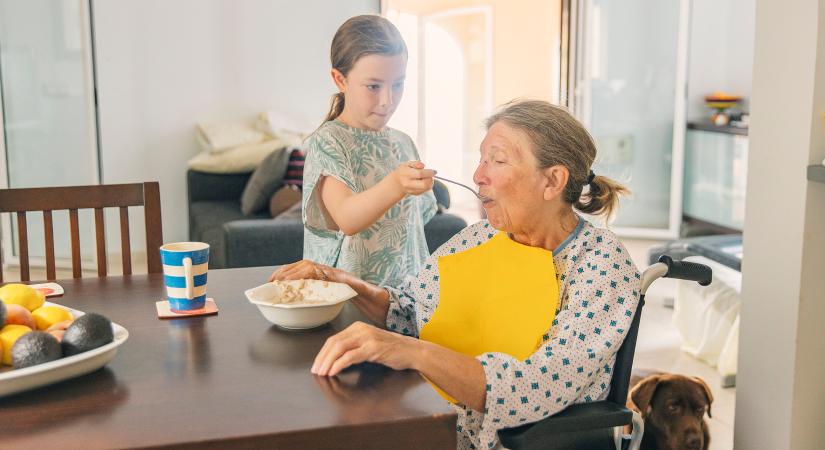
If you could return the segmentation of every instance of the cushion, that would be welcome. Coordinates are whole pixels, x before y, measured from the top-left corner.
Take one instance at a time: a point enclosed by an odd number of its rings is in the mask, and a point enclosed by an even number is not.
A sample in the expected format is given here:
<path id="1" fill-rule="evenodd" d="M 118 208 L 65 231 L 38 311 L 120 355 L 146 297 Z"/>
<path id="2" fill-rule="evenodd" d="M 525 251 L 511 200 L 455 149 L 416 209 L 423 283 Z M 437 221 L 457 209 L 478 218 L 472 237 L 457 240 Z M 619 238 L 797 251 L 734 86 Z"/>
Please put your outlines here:
<path id="1" fill-rule="evenodd" d="M 275 111 L 268 111 L 257 114 L 254 128 L 268 135 L 280 138 L 288 142 L 290 146 L 296 147 L 300 147 L 303 141 L 308 136 L 301 130 L 306 128 L 306 124 L 302 124 L 292 116 Z"/>
<path id="2" fill-rule="evenodd" d="M 273 193 L 282 185 L 283 179 L 287 169 L 287 163 L 289 155 L 284 149 L 271 152 L 261 163 L 255 170 L 249 180 L 241 196 L 241 210 L 244 215 L 250 215 L 260 211 L 266 207 L 269 200 Z"/>
<path id="3" fill-rule="evenodd" d="M 303 169 L 305 157 L 305 153 L 301 149 L 295 148 L 290 153 L 286 174 L 284 177 L 284 184 L 287 185 L 295 186 L 300 189 L 302 188 L 303 180 Z"/>
<path id="4" fill-rule="evenodd" d="M 300 202 L 294 204 L 273 219 L 273 222 L 295 222 L 293 221 L 302 222 L 302 206 Z"/>
<path id="5" fill-rule="evenodd" d="M 239 146 L 231 149 L 216 153 L 208 151 L 203 151 L 188 161 L 188 167 L 196 171 L 210 173 L 247 173 L 252 172 L 272 151 L 286 147 L 283 140 L 277 139 L 272 139 L 258 143 Z"/>
<path id="6" fill-rule="evenodd" d="M 275 217 L 279 215 L 295 204 L 301 202 L 303 193 L 294 186 L 283 186 L 272 195 L 269 202 L 269 210 L 271 217 Z"/>
<path id="7" fill-rule="evenodd" d="M 255 144 L 268 139 L 271 137 L 262 132 L 255 129 L 250 125 L 242 123 L 216 123 L 212 124 L 198 124 L 196 128 L 196 137 L 202 149 L 212 152 L 219 152 L 231 149 L 242 145 Z"/>

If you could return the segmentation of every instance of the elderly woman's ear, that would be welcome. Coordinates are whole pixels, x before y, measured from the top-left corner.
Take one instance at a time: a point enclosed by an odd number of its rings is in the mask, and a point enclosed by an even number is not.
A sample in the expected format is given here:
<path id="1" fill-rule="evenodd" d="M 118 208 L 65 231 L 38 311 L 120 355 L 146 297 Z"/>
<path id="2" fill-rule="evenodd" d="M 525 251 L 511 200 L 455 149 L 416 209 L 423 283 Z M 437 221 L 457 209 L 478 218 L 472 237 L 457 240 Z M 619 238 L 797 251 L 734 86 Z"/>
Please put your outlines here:
<path id="1" fill-rule="evenodd" d="M 563 194 L 569 178 L 569 172 L 566 166 L 560 165 L 555 165 L 542 170 L 545 179 L 544 183 L 543 196 L 544 200 L 552 200 L 558 197 L 563 198 Z"/>

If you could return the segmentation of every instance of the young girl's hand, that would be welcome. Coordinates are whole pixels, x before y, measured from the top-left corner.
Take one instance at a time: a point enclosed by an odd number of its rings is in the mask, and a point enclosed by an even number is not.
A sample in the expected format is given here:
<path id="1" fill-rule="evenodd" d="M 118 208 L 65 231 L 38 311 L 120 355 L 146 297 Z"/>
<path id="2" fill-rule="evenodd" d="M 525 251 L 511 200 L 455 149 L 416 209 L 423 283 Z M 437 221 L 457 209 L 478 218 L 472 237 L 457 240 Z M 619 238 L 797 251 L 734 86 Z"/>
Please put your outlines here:
<path id="1" fill-rule="evenodd" d="M 419 161 L 408 161 L 400 165 L 393 171 L 391 175 L 396 180 L 399 190 L 405 194 L 415 195 L 419 195 L 432 189 L 434 182 L 433 176 L 436 174 L 436 170 L 425 169 L 425 165 Z"/>

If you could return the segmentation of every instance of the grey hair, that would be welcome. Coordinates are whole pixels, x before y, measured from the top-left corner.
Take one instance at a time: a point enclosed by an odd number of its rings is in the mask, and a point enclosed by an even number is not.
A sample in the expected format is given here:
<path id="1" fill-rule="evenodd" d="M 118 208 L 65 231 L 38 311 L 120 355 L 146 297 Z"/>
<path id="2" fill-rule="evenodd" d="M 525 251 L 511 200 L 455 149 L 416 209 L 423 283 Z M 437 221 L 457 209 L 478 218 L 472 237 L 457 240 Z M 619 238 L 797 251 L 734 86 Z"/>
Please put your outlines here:
<path id="1" fill-rule="evenodd" d="M 589 180 L 592 165 L 596 157 L 596 147 L 592 137 L 582 124 L 564 108 L 539 100 L 514 100 L 502 106 L 500 110 L 488 118 L 485 122 L 487 130 L 500 120 L 525 133 L 532 145 L 532 150 L 538 161 L 538 168 L 543 169 L 559 165 L 567 168 L 569 175 L 567 184 L 563 192 L 563 200 L 582 212 L 604 217 L 608 222 L 618 210 L 619 195 L 629 195 L 629 188 L 607 177 L 598 175 Z M 590 186 L 585 193 L 584 186 Z"/>

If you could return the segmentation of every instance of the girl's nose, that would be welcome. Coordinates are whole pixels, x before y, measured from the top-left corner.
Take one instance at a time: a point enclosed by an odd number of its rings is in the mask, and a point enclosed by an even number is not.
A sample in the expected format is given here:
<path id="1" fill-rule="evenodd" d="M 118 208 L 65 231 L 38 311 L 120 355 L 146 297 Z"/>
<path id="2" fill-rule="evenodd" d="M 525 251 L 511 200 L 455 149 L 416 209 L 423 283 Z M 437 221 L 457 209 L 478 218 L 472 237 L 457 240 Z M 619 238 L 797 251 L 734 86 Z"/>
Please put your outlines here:
<path id="1" fill-rule="evenodd" d="M 382 89 L 382 93 L 380 94 L 379 99 L 380 106 L 384 107 L 392 104 L 392 89 L 388 88 L 386 89 Z"/>

